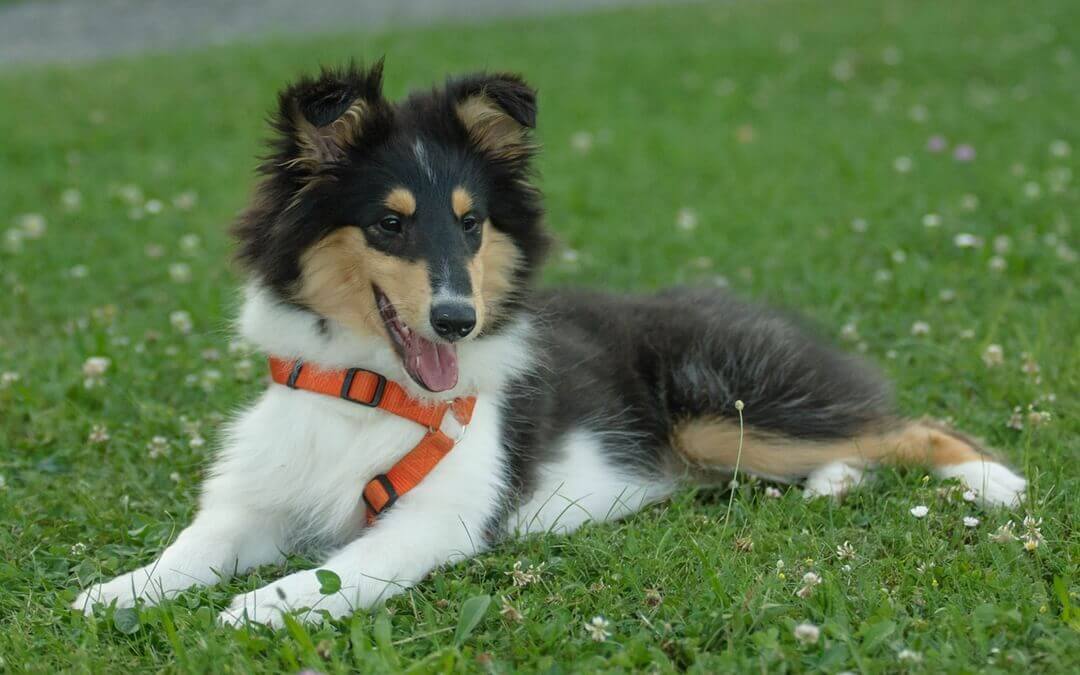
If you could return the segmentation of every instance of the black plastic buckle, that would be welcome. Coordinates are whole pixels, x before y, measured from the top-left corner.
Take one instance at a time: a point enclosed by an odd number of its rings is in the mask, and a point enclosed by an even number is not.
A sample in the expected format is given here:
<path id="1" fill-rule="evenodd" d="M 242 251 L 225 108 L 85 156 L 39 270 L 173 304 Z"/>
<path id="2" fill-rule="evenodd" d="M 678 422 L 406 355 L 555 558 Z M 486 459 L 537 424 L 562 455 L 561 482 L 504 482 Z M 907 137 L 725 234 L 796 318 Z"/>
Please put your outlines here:
<path id="1" fill-rule="evenodd" d="M 397 500 L 399 496 L 389 479 L 385 474 L 379 474 L 372 480 L 377 480 L 385 490 L 388 496 L 388 500 L 381 509 L 376 509 L 367 498 L 366 492 L 362 493 L 362 497 L 368 509 L 374 514 L 378 514 L 392 506 Z"/>
<path id="2" fill-rule="evenodd" d="M 286 386 L 292 389 L 296 389 L 296 383 L 304 364 L 302 360 L 298 359 L 294 364 L 293 368 L 286 383 Z"/>
<path id="3" fill-rule="evenodd" d="M 368 407 L 377 407 L 381 402 L 386 388 L 387 380 L 383 375 L 370 371 L 363 371 L 370 373 L 378 378 L 375 391 L 371 400 L 367 402 L 351 398 L 349 394 L 356 373 L 364 370 L 359 368 L 350 368 L 347 371 L 340 393 L 340 398 Z"/>

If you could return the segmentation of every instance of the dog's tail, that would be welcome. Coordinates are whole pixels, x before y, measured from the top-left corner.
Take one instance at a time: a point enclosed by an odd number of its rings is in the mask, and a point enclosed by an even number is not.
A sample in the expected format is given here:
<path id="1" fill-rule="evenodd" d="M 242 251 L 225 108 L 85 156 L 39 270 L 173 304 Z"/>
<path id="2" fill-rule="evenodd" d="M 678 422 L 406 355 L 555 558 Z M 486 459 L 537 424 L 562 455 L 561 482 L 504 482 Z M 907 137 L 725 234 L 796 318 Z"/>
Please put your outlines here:
<path id="1" fill-rule="evenodd" d="M 729 473 L 737 464 L 742 471 L 784 482 L 793 482 L 806 479 L 807 495 L 840 495 L 863 479 L 865 470 L 880 465 L 930 467 L 940 476 L 958 478 L 978 493 L 986 503 L 1016 505 L 1022 498 L 1027 483 L 1000 462 L 995 454 L 978 441 L 933 420 L 902 420 L 875 431 L 838 439 L 822 440 L 800 440 L 742 425 L 727 419 L 692 419 L 676 427 L 672 445 L 701 479 L 720 468 Z"/>

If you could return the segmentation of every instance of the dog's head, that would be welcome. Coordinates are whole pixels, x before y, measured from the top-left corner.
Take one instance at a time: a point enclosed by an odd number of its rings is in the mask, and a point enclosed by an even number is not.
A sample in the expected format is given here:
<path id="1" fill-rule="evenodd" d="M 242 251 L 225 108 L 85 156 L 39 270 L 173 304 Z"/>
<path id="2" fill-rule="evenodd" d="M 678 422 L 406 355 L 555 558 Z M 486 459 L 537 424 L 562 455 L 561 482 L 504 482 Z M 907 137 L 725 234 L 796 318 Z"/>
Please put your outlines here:
<path id="1" fill-rule="evenodd" d="M 540 223 L 540 194 L 529 184 L 531 159 L 535 149 L 530 137 L 536 118 L 536 94 L 518 75 L 478 74 L 448 81 L 444 87 L 391 103 L 381 95 L 382 62 L 367 70 L 352 66 L 299 80 L 281 92 L 272 153 L 262 167 L 264 175 L 253 204 L 236 225 L 240 259 L 251 274 L 285 300 L 334 321 L 360 336 L 384 338 L 395 349 L 413 380 L 432 392 L 454 388 L 458 375 L 455 343 L 495 333 L 512 318 L 522 293 L 542 259 L 547 240 Z"/>

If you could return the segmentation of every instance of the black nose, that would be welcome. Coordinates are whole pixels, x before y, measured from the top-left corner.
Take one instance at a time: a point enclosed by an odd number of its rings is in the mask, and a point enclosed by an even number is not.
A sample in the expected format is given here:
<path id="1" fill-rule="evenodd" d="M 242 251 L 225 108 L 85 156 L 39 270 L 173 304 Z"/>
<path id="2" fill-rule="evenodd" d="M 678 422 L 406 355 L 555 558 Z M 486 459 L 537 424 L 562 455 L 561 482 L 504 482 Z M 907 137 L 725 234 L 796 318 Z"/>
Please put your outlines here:
<path id="1" fill-rule="evenodd" d="M 474 308 L 469 304 L 461 302 L 435 304 L 432 308 L 430 315 L 431 324 L 438 335 L 452 342 L 462 339 L 469 335 L 476 325 L 476 314 Z"/>

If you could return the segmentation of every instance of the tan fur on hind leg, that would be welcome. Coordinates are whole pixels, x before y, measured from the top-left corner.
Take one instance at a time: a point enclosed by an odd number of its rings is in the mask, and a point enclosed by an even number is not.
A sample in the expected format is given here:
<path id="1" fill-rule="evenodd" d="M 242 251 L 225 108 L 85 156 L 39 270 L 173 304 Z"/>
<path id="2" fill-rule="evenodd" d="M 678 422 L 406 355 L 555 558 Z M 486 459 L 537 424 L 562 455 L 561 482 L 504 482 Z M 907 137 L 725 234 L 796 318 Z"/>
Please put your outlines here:
<path id="1" fill-rule="evenodd" d="M 741 457 L 739 453 L 739 426 L 727 420 L 697 419 L 680 424 L 673 435 L 673 446 L 697 478 L 707 479 L 710 472 L 731 471 L 738 462 L 741 471 L 789 483 L 812 475 L 809 487 L 816 492 L 822 492 L 825 486 L 835 484 L 840 487 L 822 493 L 840 494 L 855 482 L 854 471 L 845 472 L 834 465 L 862 468 L 880 464 L 899 466 L 930 466 L 940 476 L 958 478 L 976 491 L 986 503 L 1017 505 L 1022 499 L 1026 482 L 1002 464 L 976 441 L 931 420 L 901 422 L 884 431 L 861 434 L 852 438 L 824 441 L 807 441 L 747 428 L 743 431 Z M 825 473 L 836 474 L 836 481 L 819 472 L 828 467 L 834 467 Z"/>

